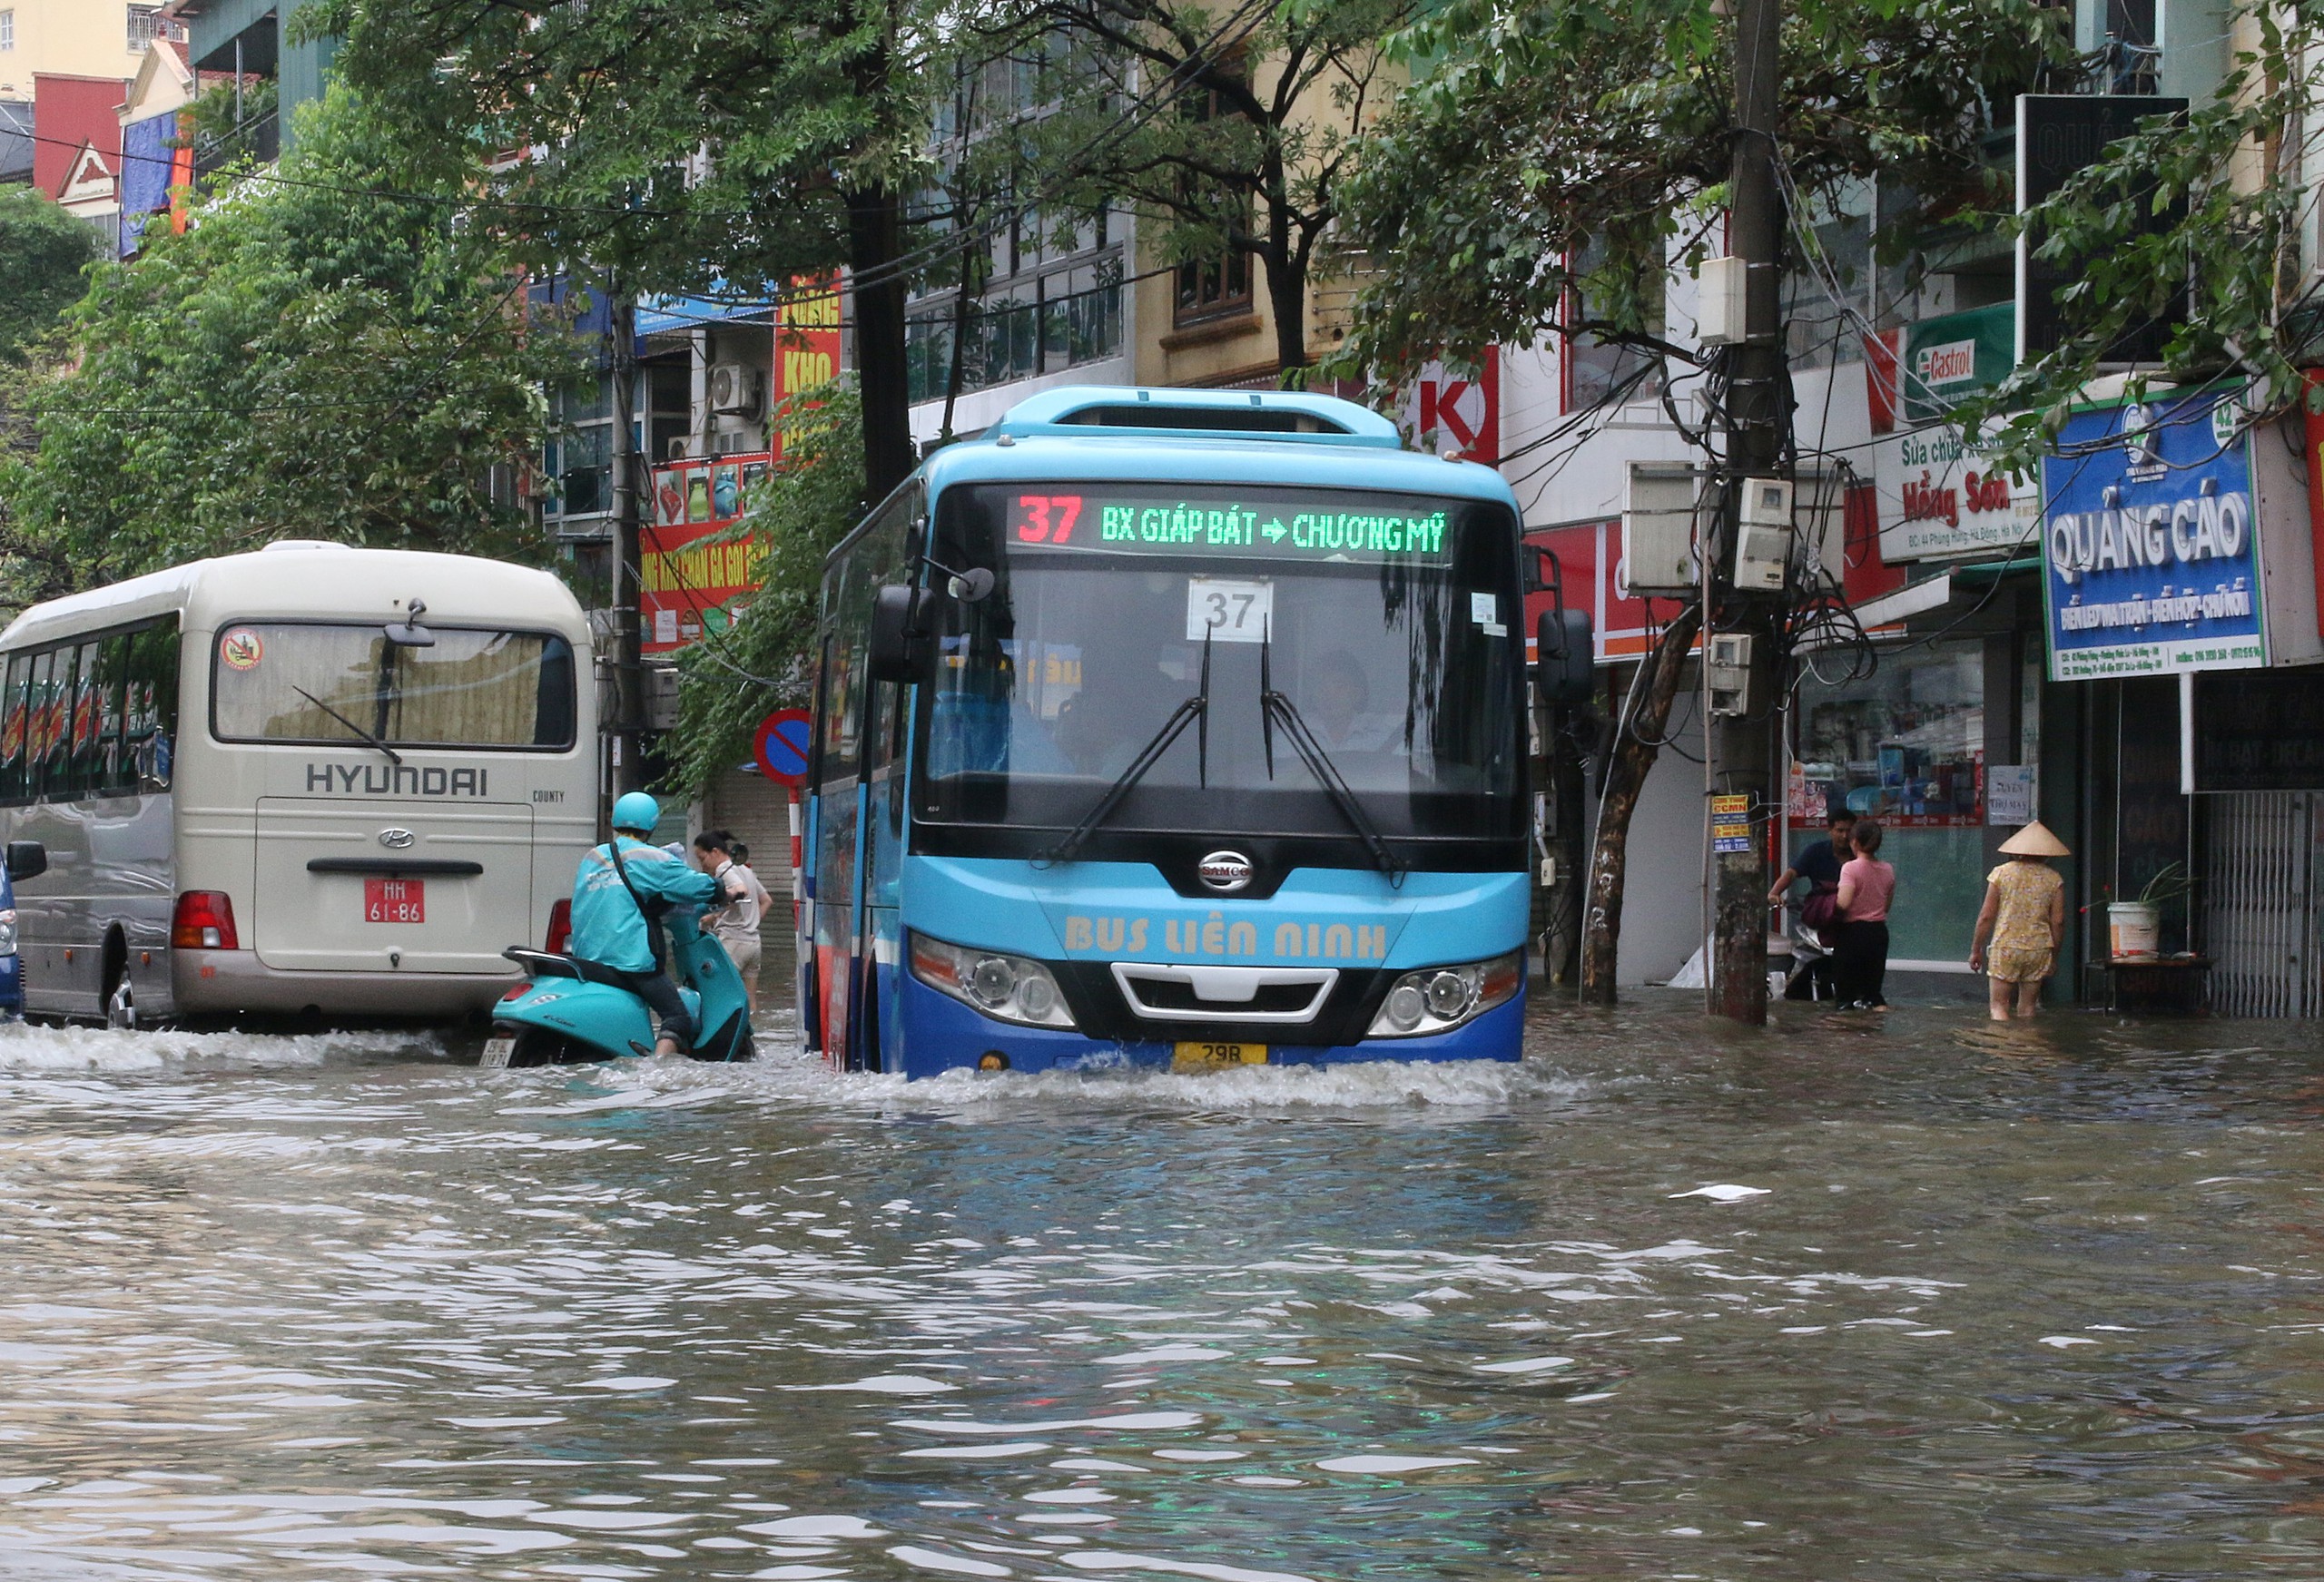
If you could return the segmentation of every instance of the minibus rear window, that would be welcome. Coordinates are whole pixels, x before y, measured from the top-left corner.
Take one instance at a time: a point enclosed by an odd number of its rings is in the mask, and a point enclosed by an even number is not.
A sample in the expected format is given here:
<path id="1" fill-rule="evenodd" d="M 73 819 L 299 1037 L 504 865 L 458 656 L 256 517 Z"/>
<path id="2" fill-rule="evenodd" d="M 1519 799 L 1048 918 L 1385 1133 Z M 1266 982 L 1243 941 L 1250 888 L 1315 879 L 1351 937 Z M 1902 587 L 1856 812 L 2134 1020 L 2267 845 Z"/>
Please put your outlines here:
<path id="1" fill-rule="evenodd" d="M 434 644 L 419 648 L 391 644 L 379 625 L 249 622 L 222 625 L 212 652 L 212 732 L 220 741 L 315 744 L 361 744 L 367 735 L 393 746 L 563 751 L 575 742 L 576 673 L 572 647 L 561 635 L 433 626 Z"/>

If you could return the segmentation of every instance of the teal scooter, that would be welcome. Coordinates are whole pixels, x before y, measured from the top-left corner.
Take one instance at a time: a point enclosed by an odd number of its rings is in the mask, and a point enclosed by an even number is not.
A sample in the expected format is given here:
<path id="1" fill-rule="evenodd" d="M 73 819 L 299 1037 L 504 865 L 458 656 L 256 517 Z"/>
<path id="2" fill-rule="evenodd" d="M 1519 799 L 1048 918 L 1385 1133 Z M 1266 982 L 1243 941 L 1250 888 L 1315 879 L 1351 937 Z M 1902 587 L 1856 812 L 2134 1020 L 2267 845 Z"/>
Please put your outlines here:
<path id="1" fill-rule="evenodd" d="M 508 989 L 492 1012 L 493 1030 L 481 1063 L 487 1068 L 574 1064 L 652 1055 L 657 1035 L 647 1005 L 626 988 L 591 977 L 591 964 L 566 956 L 514 946 L 502 953 L 527 971 L 527 980 Z M 715 936 L 700 929 L 698 909 L 674 908 L 665 919 L 672 942 L 672 964 L 683 997 L 699 1032 L 689 1057 L 705 1061 L 748 1061 L 754 1053 L 742 976 Z"/>

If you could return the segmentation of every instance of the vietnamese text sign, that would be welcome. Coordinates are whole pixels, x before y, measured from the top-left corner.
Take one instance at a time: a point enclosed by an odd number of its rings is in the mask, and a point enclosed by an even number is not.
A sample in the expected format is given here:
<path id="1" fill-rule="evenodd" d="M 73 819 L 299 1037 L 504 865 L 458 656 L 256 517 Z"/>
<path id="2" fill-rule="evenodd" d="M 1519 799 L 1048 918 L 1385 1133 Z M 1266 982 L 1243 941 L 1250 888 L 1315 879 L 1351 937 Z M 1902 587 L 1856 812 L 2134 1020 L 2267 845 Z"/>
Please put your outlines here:
<path id="1" fill-rule="evenodd" d="M 2031 547 L 2041 519 L 2038 480 L 2014 478 L 1993 468 L 1985 447 L 1967 443 L 1961 426 L 1942 421 L 1943 415 L 1967 397 L 2003 382 L 2014 367 L 2014 304 L 2003 304 L 1922 320 L 1905 327 L 1898 368 L 1902 410 L 1911 427 L 1876 444 L 1873 465 L 1879 494 L 1881 555 L 1889 564 L 1966 555 L 2004 554 Z"/>
<path id="2" fill-rule="evenodd" d="M 2045 506 L 2043 536 L 2052 680 L 2069 680 L 2260 666 L 2268 658 L 2248 434 L 2239 431 L 2240 399 L 2234 392 L 2082 411 L 2069 419 L 2043 468 Z"/>
<path id="3" fill-rule="evenodd" d="M 752 492 L 769 475 L 771 457 L 763 454 L 696 458 L 654 468 L 653 522 L 641 529 L 640 609 L 642 652 L 669 653 L 698 640 L 704 631 L 722 632 L 760 585 L 757 549 L 749 539 L 733 537 L 730 532 L 748 510 Z"/>

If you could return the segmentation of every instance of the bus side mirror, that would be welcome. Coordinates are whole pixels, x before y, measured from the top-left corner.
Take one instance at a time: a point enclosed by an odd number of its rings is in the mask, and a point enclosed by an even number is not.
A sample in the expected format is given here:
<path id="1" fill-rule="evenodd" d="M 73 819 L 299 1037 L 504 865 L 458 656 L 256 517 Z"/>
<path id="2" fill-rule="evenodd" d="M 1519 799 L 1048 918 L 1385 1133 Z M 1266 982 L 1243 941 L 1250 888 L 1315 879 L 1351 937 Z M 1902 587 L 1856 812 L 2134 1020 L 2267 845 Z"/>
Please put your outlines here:
<path id="1" fill-rule="evenodd" d="M 928 637 L 926 615 L 929 594 L 923 590 L 907 585 L 891 585 L 878 589 L 869 633 L 868 656 L 871 677 L 874 682 L 905 683 L 917 680 L 925 664 Z"/>
<path id="2" fill-rule="evenodd" d="M 48 863 L 44 844 L 36 840 L 8 841 L 5 850 L 5 862 L 7 874 L 12 882 L 32 879 L 46 872 Z"/>
<path id="3" fill-rule="evenodd" d="M 1541 612 L 1537 621 L 1537 680 L 1542 702 L 1549 706 L 1571 706 L 1589 703 L 1594 695 L 1593 633 L 1591 619 L 1585 611 L 1551 609 Z"/>

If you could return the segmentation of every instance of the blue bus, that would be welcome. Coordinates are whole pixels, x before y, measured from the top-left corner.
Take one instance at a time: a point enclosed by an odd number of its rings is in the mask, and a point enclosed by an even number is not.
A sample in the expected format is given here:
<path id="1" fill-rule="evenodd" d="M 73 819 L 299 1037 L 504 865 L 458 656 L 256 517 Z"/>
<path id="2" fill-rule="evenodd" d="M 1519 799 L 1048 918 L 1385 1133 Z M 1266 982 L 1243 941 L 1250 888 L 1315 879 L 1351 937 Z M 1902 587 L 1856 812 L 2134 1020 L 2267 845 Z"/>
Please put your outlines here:
<path id="1" fill-rule="evenodd" d="M 1529 905 L 1525 649 L 1517 502 L 1496 471 L 1405 450 L 1393 424 L 1352 402 L 1305 394 L 1078 387 L 1036 394 L 978 439 L 938 450 L 830 555 L 822 583 L 800 962 L 805 1037 L 835 1067 L 901 1073 L 1514 1057 L 1520 1054 Z"/>

